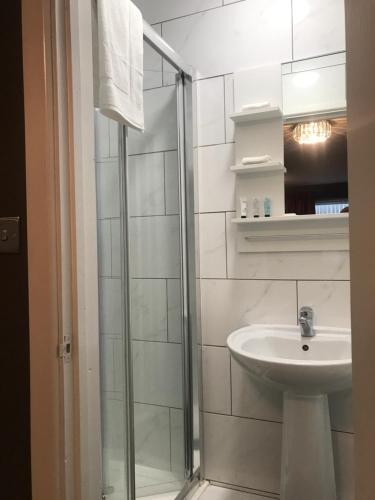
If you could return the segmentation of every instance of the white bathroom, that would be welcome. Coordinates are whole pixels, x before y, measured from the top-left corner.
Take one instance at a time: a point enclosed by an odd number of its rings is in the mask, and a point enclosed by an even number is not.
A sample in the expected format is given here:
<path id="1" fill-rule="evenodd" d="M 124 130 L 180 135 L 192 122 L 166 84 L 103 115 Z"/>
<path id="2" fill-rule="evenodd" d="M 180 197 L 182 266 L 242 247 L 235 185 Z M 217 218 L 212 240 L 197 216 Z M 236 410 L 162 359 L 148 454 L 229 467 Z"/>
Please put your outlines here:
<path id="1" fill-rule="evenodd" d="M 373 500 L 369 443 L 375 440 L 372 419 L 375 407 L 368 381 L 373 369 L 371 330 L 372 262 L 373 236 L 362 220 L 372 218 L 373 200 L 372 165 L 374 114 L 366 73 L 374 75 L 370 42 L 361 50 L 372 29 L 361 28 L 375 13 L 365 0 L 360 0 L 362 9 L 351 0 L 51 0 L 49 36 L 43 57 L 51 82 L 44 95 L 54 111 L 54 181 L 30 188 L 29 199 L 54 199 L 53 229 L 58 236 L 54 262 L 57 279 L 56 317 L 61 321 L 57 383 L 61 395 L 56 413 L 47 405 L 56 419 L 52 431 L 60 469 L 59 480 L 34 500 L 136 500 Z M 24 55 L 25 89 L 31 88 L 33 59 Z M 30 166 L 36 132 L 25 126 Z M 31 399 L 42 390 L 42 375 L 36 370 Z M 33 458 L 47 462 L 41 435 Z M 31 238 L 36 218 L 30 213 L 29 253 L 38 242 Z M 31 430 L 43 416 L 36 404 L 31 414 Z M 25 100 L 26 117 L 36 110 Z M 35 468 L 34 488 L 42 479 Z M 31 370 L 39 361 L 31 357 Z"/>

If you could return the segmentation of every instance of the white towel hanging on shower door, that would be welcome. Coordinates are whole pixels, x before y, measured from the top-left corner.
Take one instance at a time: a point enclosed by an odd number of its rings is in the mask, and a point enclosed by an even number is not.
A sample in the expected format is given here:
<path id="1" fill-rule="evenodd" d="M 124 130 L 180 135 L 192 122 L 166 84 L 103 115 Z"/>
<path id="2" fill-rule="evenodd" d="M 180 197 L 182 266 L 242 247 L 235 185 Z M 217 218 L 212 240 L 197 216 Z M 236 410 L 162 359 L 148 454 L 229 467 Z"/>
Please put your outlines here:
<path id="1" fill-rule="evenodd" d="M 139 9 L 129 0 L 97 0 L 97 26 L 94 26 L 94 94 L 95 106 L 107 117 L 121 123 L 143 131 L 144 127 L 143 86 L 143 20 Z"/>

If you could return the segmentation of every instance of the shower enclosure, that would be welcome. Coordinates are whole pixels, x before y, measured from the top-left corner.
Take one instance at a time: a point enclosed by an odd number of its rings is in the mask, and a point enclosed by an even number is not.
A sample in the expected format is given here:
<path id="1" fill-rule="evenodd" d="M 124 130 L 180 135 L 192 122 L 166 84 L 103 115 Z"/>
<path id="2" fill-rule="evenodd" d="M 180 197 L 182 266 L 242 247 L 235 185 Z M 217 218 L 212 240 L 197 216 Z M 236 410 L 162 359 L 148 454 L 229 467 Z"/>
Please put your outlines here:
<path id="1" fill-rule="evenodd" d="M 144 80 L 145 131 L 141 133 L 118 125 L 95 112 L 99 274 L 102 452 L 103 498 L 110 500 L 124 500 L 168 494 L 168 498 L 181 498 L 199 473 L 200 458 L 199 405 L 199 340 L 198 287 L 196 278 L 192 128 L 192 83 L 190 70 L 154 30 L 145 23 L 144 42 L 145 61 Z"/>

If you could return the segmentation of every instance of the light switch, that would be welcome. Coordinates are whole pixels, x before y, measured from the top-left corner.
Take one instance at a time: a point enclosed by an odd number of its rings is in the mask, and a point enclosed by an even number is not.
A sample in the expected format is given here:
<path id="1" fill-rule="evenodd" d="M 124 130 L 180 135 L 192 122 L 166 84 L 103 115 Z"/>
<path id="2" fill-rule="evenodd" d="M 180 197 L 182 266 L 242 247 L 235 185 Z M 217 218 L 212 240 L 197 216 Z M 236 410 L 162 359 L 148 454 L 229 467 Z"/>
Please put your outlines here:
<path id="1" fill-rule="evenodd" d="M 0 219 L 0 254 L 19 253 L 20 236 L 19 231 L 20 221 L 20 217 L 4 217 Z"/>

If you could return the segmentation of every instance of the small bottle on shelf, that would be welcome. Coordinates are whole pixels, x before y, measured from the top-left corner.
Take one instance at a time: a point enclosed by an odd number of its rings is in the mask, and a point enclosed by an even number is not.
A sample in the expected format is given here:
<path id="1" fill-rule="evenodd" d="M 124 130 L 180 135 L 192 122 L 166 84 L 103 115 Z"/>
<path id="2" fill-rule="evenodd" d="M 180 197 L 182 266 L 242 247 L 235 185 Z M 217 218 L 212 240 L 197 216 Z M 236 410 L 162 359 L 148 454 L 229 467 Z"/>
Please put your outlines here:
<path id="1" fill-rule="evenodd" d="M 260 216 L 260 202 L 258 198 L 254 198 L 253 203 L 253 217 L 255 218 L 259 218 Z"/>
<path id="2" fill-rule="evenodd" d="M 265 197 L 264 202 L 264 216 L 267 217 L 271 217 L 272 207 L 272 203 L 270 198 L 269 197 Z"/>
<path id="3" fill-rule="evenodd" d="M 247 198 L 245 197 L 241 197 L 240 200 L 240 214 L 241 218 L 247 218 L 248 207 Z"/>

